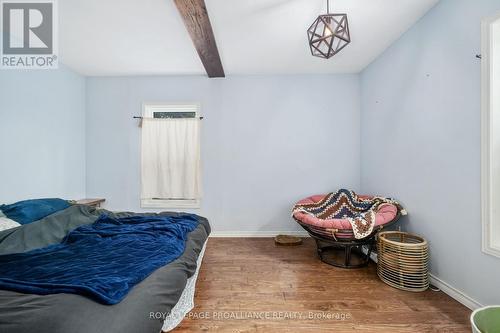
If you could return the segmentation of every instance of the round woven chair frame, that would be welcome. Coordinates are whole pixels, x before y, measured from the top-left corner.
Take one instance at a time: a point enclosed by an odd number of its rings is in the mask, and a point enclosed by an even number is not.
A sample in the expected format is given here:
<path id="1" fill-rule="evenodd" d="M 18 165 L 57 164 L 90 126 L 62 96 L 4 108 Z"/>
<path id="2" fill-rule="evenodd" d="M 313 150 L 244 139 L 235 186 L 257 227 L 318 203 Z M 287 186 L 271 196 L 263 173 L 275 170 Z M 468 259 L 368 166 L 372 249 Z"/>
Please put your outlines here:
<path id="1" fill-rule="evenodd" d="M 361 239 L 356 239 L 351 229 L 340 230 L 338 229 L 327 229 L 311 226 L 302 222 L 294 217 L 297 223 L 301 225 L 316 242 L 318 257 L 324 262 L 330 265 L 338 267 L 351 269 L 364 267 L 368 265 L 371 253 L 375 245 L 375 237 L 379 231 L 396 223 L 399 219 L 401 215 L 399 210 L 397 214 L 390 222 L 375 227 L 370 235 Z M 350 237 L 345 237 L 341 238 L 336 236 L 336 234 L 349 235 L 353 235 Z M 363 253 L 362 246 L 366 246 L 366 253 Z M 333 254 L 339 254 L 340 251 L 340 255 L 337 260 Z M 356 264 L 353 262 L 355 257 Z"/>

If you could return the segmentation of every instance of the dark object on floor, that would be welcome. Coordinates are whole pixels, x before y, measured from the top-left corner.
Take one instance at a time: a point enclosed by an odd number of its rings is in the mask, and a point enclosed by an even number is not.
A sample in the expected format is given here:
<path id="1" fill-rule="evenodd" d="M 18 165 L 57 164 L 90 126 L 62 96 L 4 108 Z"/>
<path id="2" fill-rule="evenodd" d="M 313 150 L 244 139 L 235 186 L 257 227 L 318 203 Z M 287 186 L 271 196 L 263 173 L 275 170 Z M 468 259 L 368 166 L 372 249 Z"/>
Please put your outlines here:
<path id="1" fill-rule="evenodd" d="M 379 233 L 377 244 L 378 258 L 377 273 L 382 281 L 391 286 L 402 290 L 415 292 L 424 291 L 429 288 L 428 261 L 429 257 L 428 250 L 428 243 L 424 238 L 410 233 L 395 231 L 388 231 Z"/>
<path id="2" fill-rule="evenodd" d="M 292 236 L 288 235 L 278 235 L 274 238 L 275 240 L 276 245 L 283 246 L 294 246 L 301 245 L 302 243 L 302 239 L 299 237 Z"/>

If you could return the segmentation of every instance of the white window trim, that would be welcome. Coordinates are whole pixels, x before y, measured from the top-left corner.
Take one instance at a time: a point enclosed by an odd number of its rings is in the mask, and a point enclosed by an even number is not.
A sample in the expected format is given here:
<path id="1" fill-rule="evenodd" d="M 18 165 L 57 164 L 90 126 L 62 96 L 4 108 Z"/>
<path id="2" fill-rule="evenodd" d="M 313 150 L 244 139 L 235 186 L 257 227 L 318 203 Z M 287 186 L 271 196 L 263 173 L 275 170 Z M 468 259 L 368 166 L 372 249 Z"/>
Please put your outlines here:
<path id="1" fill-rule="evenodd" d="M 196 105 L 197 109 L 195 117 L 200 117 L 201 115 L 201 106 L 199 102 L 143 102 L 142 105 L 142 117 L 147 118 L 153 118 L 153 115 L 148 112 L 147 111 L 147 107 L 150 106 L 162 106 L 167 105 L 171 106 L 180 105 L 178 106 L 187 105 Z"/>
<path id="2" fill-rule="evenodd" d="M 196 209 L 201 208 L 201 199 L 142 199 L 141 202 L 141 208 L 163 208 L 178 209 L 176 208 L 183 209 L 187 208 Z"/>
<path id="3" fill-rule="evenodd" d="M 495 15 L 484 19 L 482 23 L 481 79 L 481 209 L 482 231 L 482 251 L 492 256 L 500 257 L 500 248 L 494 245 L 492 238 L 492 212 L 493 208 L 491 200 L 492 195 L 491 178 L 492 169 L 490 145 L 491 137 L 490 118 L 492 110 L 490 89 L 492 60 L 490 56 L 492 41 L 491 39 L 493 23 L 500 18 L 500 12 Z"/>
<path id="4" fill-rule="evenodd" d="M 141 199 L 140 208 L 166 209 L 201 209 L 201 199 Z M 198 102 L 142 102 L 142 117 L 147 118 L 153 118 L 153 114 L 152 114 L 147 111 L 147 107 L 154 106 L 162 106 L 167 105 L 171 106 L 180 105 L 197 105 L 197 110 L 194 117 L 200 117 L 201 113 L 201 104 Z"/>

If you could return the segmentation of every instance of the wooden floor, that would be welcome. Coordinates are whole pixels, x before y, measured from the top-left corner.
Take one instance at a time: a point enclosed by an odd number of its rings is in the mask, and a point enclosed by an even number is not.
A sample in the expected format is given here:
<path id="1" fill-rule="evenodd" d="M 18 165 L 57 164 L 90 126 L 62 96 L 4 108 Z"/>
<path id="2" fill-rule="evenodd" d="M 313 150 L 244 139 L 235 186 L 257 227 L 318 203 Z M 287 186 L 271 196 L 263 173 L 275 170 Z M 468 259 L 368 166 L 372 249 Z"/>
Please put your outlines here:
<path id="1" fill-rule="evenodd" d="M 401 291 L 388 286 L 378 279 L 374 263 L 366 268 L 351 270 L 336 268 L 323 263 L 317 258 L 313 239 L 305 239 L 303 245 L 296 247 L 276 247 L 271 238 L 210 238 L 198 280 L 195 298 L 195 308 L 174 332 L 316 332 L 351 332 L 355 331 L 371 332 L 471 332 L 468 322 L 469 310 L 443 293 L 432 291 L 417 293 Z"/>

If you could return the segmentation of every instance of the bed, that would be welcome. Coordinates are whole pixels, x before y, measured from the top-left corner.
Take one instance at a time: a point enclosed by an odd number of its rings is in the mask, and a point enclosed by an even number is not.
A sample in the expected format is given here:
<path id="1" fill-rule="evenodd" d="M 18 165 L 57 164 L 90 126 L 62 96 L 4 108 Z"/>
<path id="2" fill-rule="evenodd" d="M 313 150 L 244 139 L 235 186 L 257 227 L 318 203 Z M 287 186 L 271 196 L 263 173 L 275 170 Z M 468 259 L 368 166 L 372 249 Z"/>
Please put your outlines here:
<path id="1" fill-rule="evenodd" d="M 185 314 L 193 308 L 194 287 L 204 251 L 204 247 L 210 231 L 208 219 L 198 217 L 199 222 L 194 230 L 187 234 L 184 251 L 178 258 L 156 270 L 131 289 L 123 300 L 113 305 L 106 305 L 84 296 L 70 293 L 58 293 L 45 295 L 31 294 L 7 290 L 0 290 L 0 331 L 4 333 L 19 332 L 57 333 L 61 332 L 108 332 L 157 332 L 170 330 L 179 324 Z M 134 216 L 174 216 L 180 213 L 140 214 L 125 212 L 116 213 L 81 205 L 72 205 L 67 208 L 47 216 L 35 222 L 0 231 L 0 255 L 22 253 L 60 243 L 69 232 L 79 227 L 92 224 L 104 214 L 119 218 Z"/>

